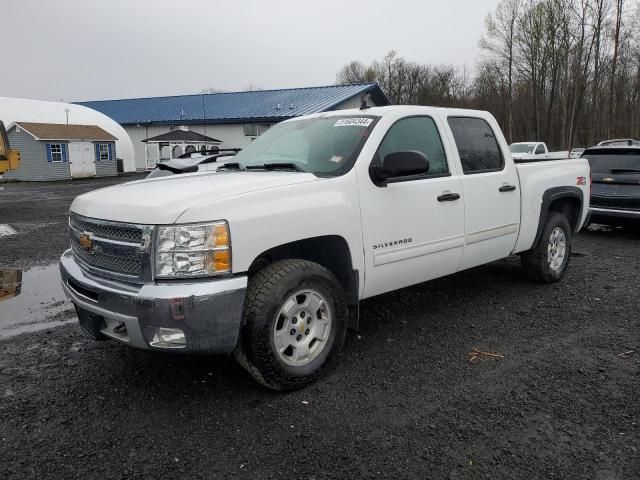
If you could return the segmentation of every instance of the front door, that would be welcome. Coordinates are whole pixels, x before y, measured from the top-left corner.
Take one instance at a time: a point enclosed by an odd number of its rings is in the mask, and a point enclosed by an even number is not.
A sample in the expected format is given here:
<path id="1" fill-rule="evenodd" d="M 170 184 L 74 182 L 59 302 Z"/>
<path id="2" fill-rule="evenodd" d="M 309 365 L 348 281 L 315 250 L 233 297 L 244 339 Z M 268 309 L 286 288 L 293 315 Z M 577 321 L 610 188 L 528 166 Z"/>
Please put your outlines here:
<path id="1" fill-rule="evenodd" d="M 95 155 L 94 144 L 87 142 L 73 142 L 68 145 L 69 155 L 69 161 L 70 171 L 72 178 L 77 178 L 92 177 L 96 175 Z"/>
<path id="2" fill-rule="evenodd" d="M 457 148 L 463 173 L 461 177 L 463 194 L 465 199 L 465 246 L 460 265 L 460 270 L 483 264 L 509 256 L 516 244 L 520 219 L 520 201 L 519 181 L 514 162 L 505 162 L 506 143 L 502 138 L 505 150 L 501 150 L 496 134 L 497 124 L 492 128 L 484 118 L 449 116 L 448 120 Z"/>
<path id="3" fill-rule="evenodd" d="M 369 178 L 359 180 L 359 189 L 365 259 L 365 276 L 364 297 L 368 297 L 455 272 L 461 257 L 464 241 L 464 201 L 461 194 L 461 183 L 451 160 L 451 152 L 444 148 L 441 138 L 442 125 L 437 124 L 442 120 L 426 116 L 401 118 L 392 125 L 379 146 L 372 162 L 380 164 L 386 155 L 395 152 L 411 150 L 423 152 L 429 161 L 429 169 L 426 175 L 410 177 L 384 186 L 378 186 Z"/>

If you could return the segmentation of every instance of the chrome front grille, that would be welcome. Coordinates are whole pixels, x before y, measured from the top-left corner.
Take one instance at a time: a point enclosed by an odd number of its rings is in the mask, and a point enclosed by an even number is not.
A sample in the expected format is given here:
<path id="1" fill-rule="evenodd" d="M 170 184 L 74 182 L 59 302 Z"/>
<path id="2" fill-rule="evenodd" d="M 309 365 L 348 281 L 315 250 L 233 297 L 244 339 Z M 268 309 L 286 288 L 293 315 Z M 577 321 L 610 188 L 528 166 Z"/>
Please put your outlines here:
<path id="1" fill-rule="evenodd" d="M 152 279 L 151 247 L 153 231 L 153 227 L 145 225 L 139 225 L 99 220 L 72 214 L 69 220 L 69 232 L 71 247 L 74 257 L 81 266 L 92 273 L 113 279 L 137 283 L 143 283 Z"/>
<path id="2" fill-rule="evenodd" d="M 142 263 L 139 258 L 131 257 L 114 256 L 101 253 L 90 253 L 76 243 L 72 241 L 71 246 L 74 256 L 82 261 L 86 264 L 102 270 L 113 272 L 126 275 L 139 276 L 142 274 Z"/>
<path id="3" fill-rule="evenodd" d="M 81 218 L 75 215 L 70 215 L 70 225 L 78 231 L 83 232 L 87 231 L 91 232 L 98 237 L 119 241 L 135 243 L 142 243 L 142 230 L 139 228 L 131 228 L 124 226 L 116 226 L 112 224 L 108 224 L 92 223 Z"/>

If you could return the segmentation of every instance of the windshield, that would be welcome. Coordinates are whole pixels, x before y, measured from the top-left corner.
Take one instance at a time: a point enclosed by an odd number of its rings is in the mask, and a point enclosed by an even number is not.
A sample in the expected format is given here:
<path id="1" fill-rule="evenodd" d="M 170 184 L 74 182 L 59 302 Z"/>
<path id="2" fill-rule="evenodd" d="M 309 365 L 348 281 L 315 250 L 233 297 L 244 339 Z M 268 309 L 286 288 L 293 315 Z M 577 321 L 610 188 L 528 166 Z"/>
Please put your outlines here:
<path id="1" fill-rule="evenodd" d="M 532 143 L 527 143 L 529 144 L 511 144 L 509 147 L 511 153 L 532 153 L 533 150 L 536 144 Z"/>
<path id="2" fill-rule="evenodd" d="M 296 120 L 281 123 L 273 127 L 256 139 L 233 158 L 233 163 L 237 163 L 240 169 L 258 169 L 263 166 L 268 167 L 287 168 L 322 175 L 341 175 L 350 169 L 366 140 L 378 117 L 368 116 L 330 116 Z"/>
<path id="3" fill-rule="evenodd" d="M 640 150 L 632 150 L 610 151 L 603 152 L 601 151 L 592 151 L 588 150 L 583 154 L 583 158 L 587 158 L 591 167 L 592 173 L 624 173 L 625 170 L 631 173 L 640 172 Z"/>

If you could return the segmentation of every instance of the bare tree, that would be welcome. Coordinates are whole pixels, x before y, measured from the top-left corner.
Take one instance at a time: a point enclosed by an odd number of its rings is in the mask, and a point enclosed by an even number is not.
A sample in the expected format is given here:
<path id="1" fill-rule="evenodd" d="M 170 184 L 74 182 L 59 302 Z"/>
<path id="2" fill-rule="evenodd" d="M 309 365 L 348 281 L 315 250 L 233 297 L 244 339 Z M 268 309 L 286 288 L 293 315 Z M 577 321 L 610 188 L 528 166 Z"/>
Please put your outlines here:
<path id="1" fill-rule="evenodd" d="M 380 60 L 367 65 L 357 61 L 346 65 L 337 76 L 338 82 L 377 81 L 393 102 L 486 109 L 494 114 L 510 141 L 542 140 L 553 146 L 567 148 L 576 145 L 588 146 L 612 135 L 640 137 L 640 0 L 501 0 L 495 10 L 485 21 L 485 32 L 479 42 L 482 53 L 471 78 L 465 66 L 420 64 L 410 61 L 391 51 Z"/>
<path id="2" fill-rule="evenodd" d="M 615 81 L 620 43 L 620 38 L 622 23 L 622 12 L 624 5 L 624 0 L 615 0 L 616 8 L 616 16 L 614 32 L 614 46 L 610 78 L 608 98 L 609 105 L 608 126 L 607 135 L 611 136 L 612 131 L 615 132 L 615 116 L 614 118 L 615 104 L 614 98 L 615 90 Z"/>
<path id="3" fill-rule="evenodd" d="M 521 6 L 521 0 L 502 0 L 498 5 L 494 14 L 488 15 L 485 21 L 486 34 L 481 37 L 480 42 L 480 46 L 483 50 L 488 51 L 499 58 L 507 71 L 507 87 L 508 85 L 506 133 L 508 139 L 511 143 L 513 136 L 513 78 L 514 56 L 514 44 L 516 33 L 516 23 L 518 19 Z"/>

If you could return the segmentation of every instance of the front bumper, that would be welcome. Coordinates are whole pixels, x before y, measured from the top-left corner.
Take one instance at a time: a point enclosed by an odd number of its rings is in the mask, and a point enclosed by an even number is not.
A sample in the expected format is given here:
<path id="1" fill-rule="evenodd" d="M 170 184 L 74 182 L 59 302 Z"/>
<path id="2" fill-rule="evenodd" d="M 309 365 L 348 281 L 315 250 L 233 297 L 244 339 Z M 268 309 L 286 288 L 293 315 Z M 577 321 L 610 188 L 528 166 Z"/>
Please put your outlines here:
<path id="1" fill-rule="evenodd" d="M 192 353 L 228 353 L 234 349 L 237 342 L 248 277 L 242 276 L 221 279 L 169 281 L 135 285 L 112 281 L 86 273 L 74 259 L 69 249 L 61 256 L 60 263 L 63 290 L 76 306 L 81 327 L 94 338 L 108 337 L 138 348 L 157 350 L 173 350 Z M 157 334 L 160 329 L 178 329 L 184 332 L 185 345 L 168 345 L 157 341 Z"/>

